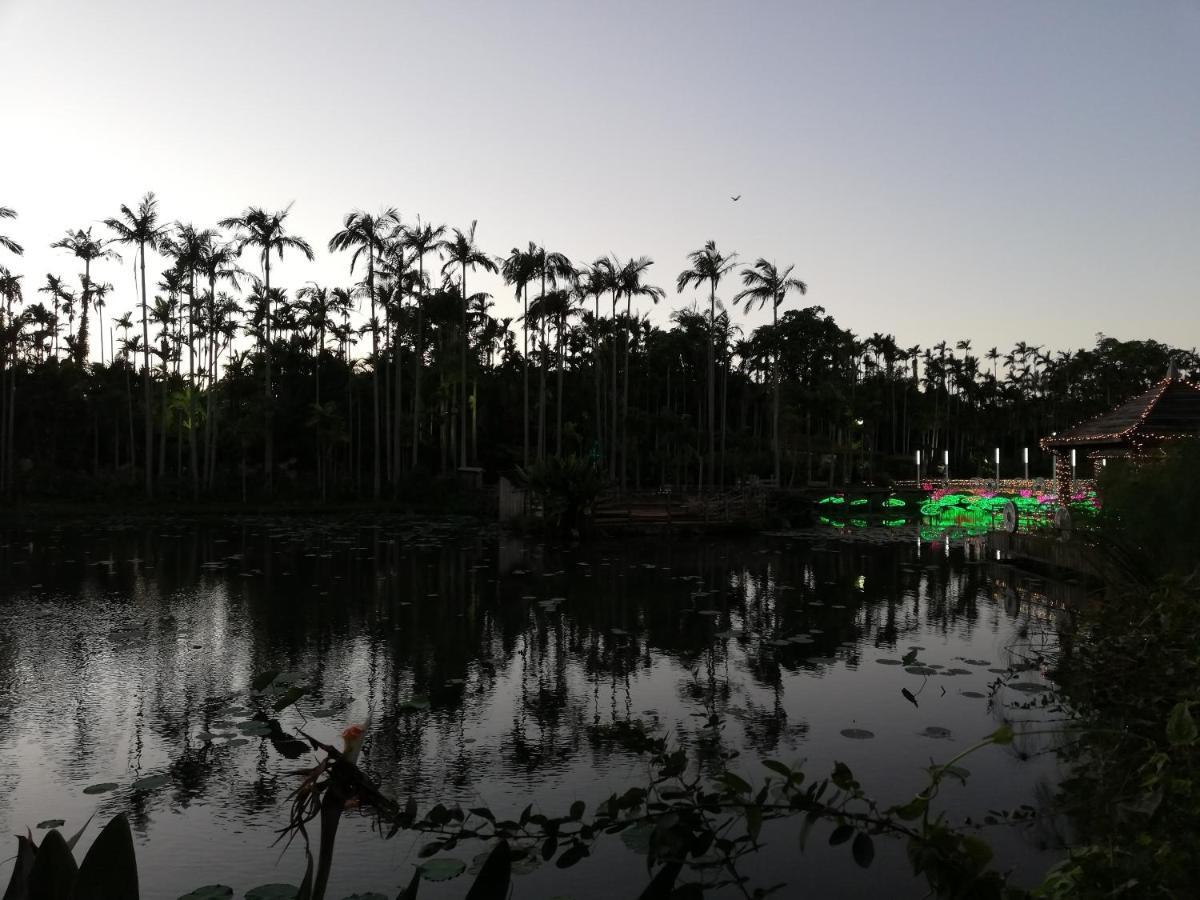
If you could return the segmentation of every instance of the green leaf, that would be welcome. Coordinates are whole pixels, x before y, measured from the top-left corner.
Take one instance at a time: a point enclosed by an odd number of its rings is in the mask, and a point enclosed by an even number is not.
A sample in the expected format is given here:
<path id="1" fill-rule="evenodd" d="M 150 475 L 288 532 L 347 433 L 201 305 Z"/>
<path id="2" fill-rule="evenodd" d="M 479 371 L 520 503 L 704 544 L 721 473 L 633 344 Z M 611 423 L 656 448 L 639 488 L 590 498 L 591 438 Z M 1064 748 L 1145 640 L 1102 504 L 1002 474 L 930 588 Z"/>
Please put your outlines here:
<path id="1" fill-rule="evenodd" d="M 792 773 L 790 768 L 786 765 L 780 762 L 773 760 L 763 760 L 762 764 L 772 771 L 782 776 L 786 780 L 790 779 Z"/>
<path id="2" fill-rule="evenodd" d="M 867 833 L 859 831 L 855 836 L 852 845 L 852 855 L 856 863 L 864 869 L 870 866 L 874 858 L 874 847 L 872 838 Z"/>
<path id="3" fill-rule="evenodd" d="M 160 774 L 144 777 L 133 782 L 132 787 L 135 792 L 143 792 L 150 791 L 169 783 L 170 779 L 169 776 Z"/>
<path id="4" fill-rule="evenodd" d="M 37 851 L 29 879 L 29 896 L 38 900 L 71 900 L 73 884 L 77 874 L 76 864 L 64 838 L 58 831 L 52 830 L 46 835 Z"/>
<path id="5" fill-rule="evenodd" d="M 721 774 L 720 780 L 726 785 L 724 786 L 737 793 L 750 793 L 752 789 L 751 785 L 733 772 L 727 771 Z"/>
<path id="6" fill-rule="evenodd" d="M 1173 707 L 1167 723 L 1167 737 L 1170 743 L 1175 746 L 1189 745 L 1196 742 L 1198 735 L 1197 725 L 1190 711 L 1189 704 L 1184 702 L 1179 702 Z"/>
<path id="7" fill-rule="evenodd" d="M 273 705 L 274 711 L 278 712 L 283 710 L 297 701 L 306 694 L 306 689 L 296 686 L 291 686 Z"/>
<path id="8" fill-rule="evenodd" d="M 556 866 L 563 869 L 568 868 L 589 855 L 590 852 L 586 844 L 580 843 L 575 843 L 562 853 L 556 862 Z"/>
<path id="9" fill-rule="evenodd" d="M 92 795 L 111 792 L 119 787 L 118 783 L 108 782 L 104 782 L 91 785 L 83 789 L 83 793 L 87 795 Z"/>
<path id="10" fill-rule="evenodd" d="M 911 821 L 916 819 L 923 815 L 928 806 L 928 799 L 918 795 L 907 803 L 892 808 L 888 811 L 905 821 Z"/>
<path id="11" fill-rule="evenodd" d="M 975 868 L 975 872 L 982 872 L 991 860 L 993 856 L 993 852 L 990 846 L 980 838 L 973 836 L 964 836 L 961 840 L 963 849 Z"/>
<path id="12" fill-rule="evenodd" d="M 251 689 L 258 691 L 263 690 L 275 681 L 276 677 L 280 674 L 279 671 L 269 671 L 258 674 L 251 680 Z"/>
<path id="13" fill-rule="evenodd" d="M 444 858 L 431 859 L 419 865 L 418 870 L 424 879 L 435 882 L 445 881 L 461 875 L 466 868 L 466 863 L 456 858 L 442 857 Z"/>
<path id="14" fill-rule="evenodd" d="M 224 885 L 217 884 L 200 887 L 177 899 L 180 900 L 228 900 L 228 898 L 232 898 L 234 893 L 232 888 Z"/>
<path id="15" fill-rule="evenodd" d="M 138 875 L 135 850 L 128 820 L 124 814 L 118 814 L 105 826 L 91 846 L 80 865 L 75 894 L 73 900 L 128 900 L 139 897 Z"/>
<path id="16" fill-rule="evenodd" d="M 846 842 L 854 835 L 855 831 L 854 827 L 848 824 L 841 824 L 836 827 L 830 835 L 829 843 L 832 847 Z"/>
<path id="17" fill-rule="evenodd" d="M 501 839 L 487 857 L 475 880 L 464 900 L 507 900 L 511 879 L 511 852 L 507 842 Z"/>
<path id="18" fill-rule="evenodd" d="M 582 818 L 586 810 L 586 803 L 583 801 L 576 801 L 571 804 L 569 811 L 569 817 L 573 820 L 578 821 Z"/>
<path id="19" fill-rule="evenodd" d="M 1012 743 L 1014 737 L 1014 733 L 1010 725 L 1006 723 L 1000 727 L 989 736 L 989 740 L 996 745 L 1007 745 Z"/>
<path id="20" fill-rule="evenodd" d="M 763 822 L 762 810 L 760 806 L 756 805 L 751 805 L 746 807 L 745 812 L 747 824 L 747 831 L 752 841 L 757 841 Z"/>
<path id="21" fill-rule="evenodd" d="M 295 900 L 299 890 L 298 886 L 282 883 L 271 883 L 258 886 L 248 891 L 245 896 L 245 900 Z"/>

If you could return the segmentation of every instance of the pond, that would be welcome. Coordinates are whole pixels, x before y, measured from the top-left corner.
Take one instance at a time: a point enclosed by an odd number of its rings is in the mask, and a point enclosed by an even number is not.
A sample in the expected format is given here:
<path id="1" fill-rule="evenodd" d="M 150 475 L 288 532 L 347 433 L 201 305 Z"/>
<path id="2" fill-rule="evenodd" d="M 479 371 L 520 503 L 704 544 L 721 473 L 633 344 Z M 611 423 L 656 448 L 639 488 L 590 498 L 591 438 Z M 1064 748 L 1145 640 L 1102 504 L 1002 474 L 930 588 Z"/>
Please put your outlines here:
<path id="1" fill-rule="evenodd" d="M 762 759 L 800 763 L 816 778 L 843 760 L 873 797 L 900 803 L 925 784 L 924 766 L 950 758 L 1004 722 L 1038 722 L 1050 715 L 1036 704 L 1040 671 L 1011 672 L 1055 636 L 1055 616 L 1002 568 L 917 541 L 866 543 L 782 535 L 733 540 L 682 536 L 575 545 L 521 540 L 463 521 L 348 518 L 134 523 L 7 531 L 0 538 L 0 834 L 9 836 L 59 818 L 65 833 L 125 810 L 134 826 L 144 898 L 174 898 L 213 881 L 233 886 L 237 897 L 263 882 L 299 882 L 302 851 L 275 843 L 301 770 L 314 759 L 289 742 L 271 739 L 247 717 L 275 698 L 254 696 L 249 684 L 262 671 L 280 672 L 274 690 L 303 686 L 305 696 L 277 716 L 284 731 L 300 727 L 332 744 L 351 722 L 367 726 L 361 764 L 392 798 L 489 808 L 512 817 L 528 804 L 552 816 L 646 781 L 646 760 L 602 737 L 607 724 L 635 721 L 690 747 L 713 709 L 723 722 L 722 742 L 742 752 L 733 766 L 756 785 L 768 775 Z M 830 847 L 819 827 L 800 854 L 797 822 L 767 823 L 763 849 L 741 868 L 758 885 L 780 883 L 821 897 L 924 896 L 928 888 L 912 878 L 902 844 L 879 838 L 873 867 L 857 868 L 847 846 Z M 959 819 L 1043 801 L 1060 778 L 1048 736 L 983 750 L 968 758 L 969 780 L 944 789 L 937 804 Z M 330 898 L 375 890 L 392 897 L 408 881 L 426 837 L 403 831 L 386 842 L 364 817 L 349 815 L 339 831 Z M 614 835 L 572 869 L 540 866 L 516 878 L 514 898 L 635 898 L 648 881 L 645 859 Z M 985 828 L 984 836 L 1019 883 L 1034 884 L 1055 857 L 1047 824 Z M 470 883 L 466 877 L 422 886 L 420 897 L 461 898 Z M 463 844 L 452 854 L 468 862 L 485 848 Z M 0 862 L 0 885 L 12 869 Z"/>

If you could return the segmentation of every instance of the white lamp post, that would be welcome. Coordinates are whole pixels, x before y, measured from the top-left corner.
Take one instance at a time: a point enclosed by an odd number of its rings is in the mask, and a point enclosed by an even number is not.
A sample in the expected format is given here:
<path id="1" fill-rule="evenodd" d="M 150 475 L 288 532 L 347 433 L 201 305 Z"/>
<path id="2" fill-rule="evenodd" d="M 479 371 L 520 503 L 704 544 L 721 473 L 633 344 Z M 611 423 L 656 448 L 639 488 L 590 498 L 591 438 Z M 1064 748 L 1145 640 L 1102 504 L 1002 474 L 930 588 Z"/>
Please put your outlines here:
<path id="1" fill-rule="evenodd" d="M 1025 481 L 1029 479 L 1029 448 L 1025 447 L 1023 450 L 1024 476 Z"/>
<path id="2" fill-rule="evenodd" d="M 921 450 L 919 449 L 915 451 L 916 478 L 918 487 L 919 489 L 921 482 Z"/>
<path id="3" fill-rule="evenodd" d="M 947 448 L 943 452 L 944 475 L 947 486 L 949 485 L 950 478 L 949 457 L 949 452 Z"/>
<path id="4" fill-rule="evenodd" d="M 1073 493 L 1074 487 L 1074 482 L 1076 479 L 1076 451 L 1073 447 L 1071 451 L 1071 488 Z"/>

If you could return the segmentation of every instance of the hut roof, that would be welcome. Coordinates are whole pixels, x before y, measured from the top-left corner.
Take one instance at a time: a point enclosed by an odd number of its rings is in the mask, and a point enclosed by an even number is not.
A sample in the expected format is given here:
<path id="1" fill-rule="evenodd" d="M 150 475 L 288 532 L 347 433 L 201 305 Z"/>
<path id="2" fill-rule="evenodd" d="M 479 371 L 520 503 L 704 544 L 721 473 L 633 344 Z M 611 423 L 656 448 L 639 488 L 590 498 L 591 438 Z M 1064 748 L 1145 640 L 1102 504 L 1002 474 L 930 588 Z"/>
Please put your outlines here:
<path id="1" fill-rule="evenodd" d="M 1165 378 L 1149 390 L 1121 404 L 1111 411 L 1052 436 L 1041 440 L 1043 448 L 1064 448 L 1076 446 L 1132 445 L 1200 434 L 1200 388 L 1183 379 L 1172 369 Z"/>

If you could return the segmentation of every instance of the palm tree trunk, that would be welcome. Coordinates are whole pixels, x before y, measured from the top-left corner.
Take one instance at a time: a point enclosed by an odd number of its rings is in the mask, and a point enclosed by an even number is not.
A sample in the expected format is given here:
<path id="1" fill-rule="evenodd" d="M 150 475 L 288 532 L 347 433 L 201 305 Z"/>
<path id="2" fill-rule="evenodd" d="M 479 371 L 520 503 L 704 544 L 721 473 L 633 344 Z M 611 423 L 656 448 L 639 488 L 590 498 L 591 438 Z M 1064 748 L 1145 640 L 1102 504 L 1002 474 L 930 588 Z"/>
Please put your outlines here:
<path id="1" fill-rule="evenodd" d="M 614 290 L 612 299 L 613 309 L 613 330 L 610 338 L 612 353 L 612 386 L 611 390 L 612 404 L 612 413 L 609 438 L 610 447 L 609 460 L 609 469 L 610 479 L 616 480 L 616 465 L 619 435 L 618 404 L 619 400 L 617 374 L 618 353 L 617 346 L 617 292 Z"/>
<path id="2" fill-rule="evenodd" d="M 419 260 L 419 276 L 418 290 L 416 296 L 416 332 L 414 340 L 414 370 L 412 444 L 412 465 L 414 469 L 418 466 L 419 460 L 421 389 L 421 375 L 423 359 L 423 309 L 421 301 L 421 291 L 424 287 L 423 268 L 423 255 Z"/>
<path id="3" fill-rule="evenodd" d="M 193 418 L 191 414 L 194 400 L 195 383 L 194 334 L 195 305 L 195 270 L 191 269 L 190 274 L 188 328 L 189 383 L 186 394 L 188 405 L 189 419 Z M 190 421 L 188 430 L 189 460 L 193 500 L 198 499 L 199 487 L 199 473 L 196 443 L 196 421 Z"/>
<path id="4" fill-rule="evenodd" d="M 627 294 L 627 305 L 625 335 L 625 370 L 623 376 L 623 394 L 621 412 L 621 448 L 620 481 L 621 492 L 624 492 L 626 486 L 627 466 L 629 446 L 628 431 L 628 413 L 629 379 L 631 360 L 631 355 L 632 334 L 629 328 L 631 316 L 631 295 Z"/>
<path id="5" fill-rule="evenodd" d="M 273 430 L 272 373 L 270 267 L 269 246 L 264 252 L 264 273 L 265 309 L 264 330 L 266 339 L 264 348 L 265 366 L 264 423 L 265 432 L 264 443 L 264 471 L 266 489 L 269 495 L 273 490 Z"/>
<path id="6" fill-rule="evenodd" d="M 781 452 L 779 426 L 781 384 L 777 327 L 779 298 L 775 298 L 773 306 L 773 331 L 776 344 L 774 366 L 774 375 L 775 385 L 773 409 L 773 430 L 774 473 L 776 489 L 781 486 Z"/>
<path id="7" fill-rule="evenodd" d="M 381 455 L 379 370 L 380 364 L 374 283 L 374 244 L 368 246 L 369 253 L 368 262 L 368 289 L 370 301 L 373 358 L 372 363 L 373 398 L 373 439 L 374 443 L 373 466 L 373 498 L 379 500 L 381 488 Z"/>
<path id="8" fill-rule="evenodd" d="M 462 318 L 461 328 L 460 369 L 461 397 L 459 437 L 461 450 L 460 457 L 460 467 L 467 467 L 467 401 L 466 360 L 469 342 L 467 327 L 467 294 L 465 273 L 466 267 L 465 261 L 461 266 Z"/>
<path id="9" fill-rule="evenodd" d="M 528 287 L 527 283 L 522 286 L 524 312 L 522 320 L 523 340 L 523 466 L 528 469 L 529 461 L 530 442 L 529 405 L 529 354 L 528 323 Z"/>
<path id="10" fill-rule="evenodd" d="M 542 314 L 539 321 L 539 391 L 538 414 L 538 451 L 537 456 L 539 461 L 544 460 L 546 453 L 546 374 L 548 349 L 547 344 L 547 318 L 545 314 L 544 291 L 543 289 Z"/>
<path id="11" fill-rule="evenodd" d="M 561 459 L 562 455 L 563 427 L 562 417 L 563 413 L 564 368 L 563 363 L 563 337 L 564 321 L 560 316 L 557 328 L 557 349 L 558 355 L 556 399 L 556 456 Z"/>
<path id="12" fill-rule="evenodd" d="M 707 414 L 708 418 L 708 458 L 707 462 L 710 488 L 715 484 L 714 466 L 715 460 L 715 349 L 715 282 L 710 281 L 710 329 L 708 345 L 708 363 L 707 370 L 708 392 Z"/>
<path id="13" fill-rule="evenodd" d="M 88 318 L 91 292 L 90 271 L 90 257 L 85 257 L 85 267 L 80 326 L 78 334 L 76 353 L 76 362 L 81 368 L 87 365 L 88 358 L 88 347 L 89 339 Z"/>
<path id="14" fill-rule="evenodd" d="M 144 366 L 143 375 L 144 413 L 144 450 L 145 490 L 147 498 L 153 497 L 153 478 L 152 471 L 153 449 L 153 429 L 152 425 L 148 325 L 147 293 L 145 263 L 145 244 L 143 240 L 139 245 L 141 281 L 141 294 Z"/>
<path id="15" fill-rule="evenodd" d="M 401 336 L 402 316 L 397 314 L 393 342 L 393 363 L 395 375 L 393 425 L 393 469 L 391 475 L 394 495 L 398 488 L 402 466 L 402 414 L 403 410 L 402 399 L 402 357 Z M 402 312 L 403 294 L 398 292 L 397 301 L 397 309 Z"/>

